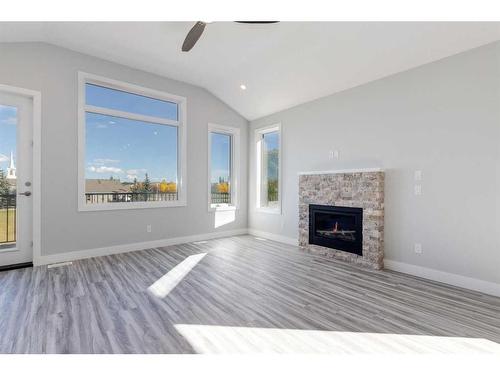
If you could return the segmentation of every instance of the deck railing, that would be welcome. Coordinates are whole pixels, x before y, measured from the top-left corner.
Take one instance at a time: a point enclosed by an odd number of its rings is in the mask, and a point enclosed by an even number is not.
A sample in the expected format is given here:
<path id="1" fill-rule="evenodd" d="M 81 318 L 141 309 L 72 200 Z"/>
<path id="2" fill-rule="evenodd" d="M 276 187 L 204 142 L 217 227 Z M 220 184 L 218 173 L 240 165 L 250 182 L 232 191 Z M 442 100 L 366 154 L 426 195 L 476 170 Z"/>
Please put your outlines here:
<path id="1" fill-rule="evenodd" d="M 211 203 L 214 204 L 218 204 L 231 203 L 230 198 L 230 193 L 226 193 L 212 192 L 211 195 Z"/>
<path id="2" fill-rule="evenodd" d="M 178 193 L 176 192 L 161 193 L 155 192 L 132 192 L 122 193 L 110 192 L 108 193 L 85 193 L 86 199 L 86 203 L 89 204 L 117 203 L 124 202 L 143 202 L 150 201 L 154 202 L 159 201 L 173 201 L 178 200 Z"/>
<path id="3" fill-rule="evenodd" d="M 15 243 L 16 239 L 16 224 L 17 220 L 16 215 L 16 194 L 5 194 L 0 196 L 0 245 L 11 243 Z"/>
<path id="4" fill-rule="evenodd" d="M 138 192 L 134 193 L 130 192 L 126 193 L 119 193 L 111 192 L 109 193 L 85 193 L 86 199 L 86 203 L 89 204 L 117 203 L 124 202 L 168 201 L 174 201 L 178 199 L 178 192 L 160 193 L 153 192 L 147 193 Z M 216 204 L 231 203 L 230 197 L 230 193 L 225 193 L 211 192 L 211 202 Z"/>

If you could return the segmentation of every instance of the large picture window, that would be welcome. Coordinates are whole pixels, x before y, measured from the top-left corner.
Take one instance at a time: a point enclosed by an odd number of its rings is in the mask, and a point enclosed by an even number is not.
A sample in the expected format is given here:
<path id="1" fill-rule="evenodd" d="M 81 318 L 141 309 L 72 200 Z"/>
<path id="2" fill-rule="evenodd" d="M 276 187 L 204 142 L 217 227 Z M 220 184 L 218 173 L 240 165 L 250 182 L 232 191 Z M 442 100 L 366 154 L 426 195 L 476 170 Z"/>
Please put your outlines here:
<path id="1" fill-rule="evenodd" d="M 270 127 L 258 129 L 256 132 L 257 170 L 257 208 L 266 211 L 274 213 L 281 213 L 281 125 L 275 125 Z"/>
<path id="2" fill-rule="evenodd" d="M 79 170 L 80 186 L 79 209 L 88 210 L 177 206 L 186 204 L 185 167 L 185 125 L 184 117 L 186 102 L 185 98 L 87 74 L 79 73 L 80 94 L 79 135 Z"/>
<path id="3" fill-rule="evenodd" d="M 239 169 L 239 129 L 235 128 L 211 124 L 209 124 L 208 131 L 208 172 L 209 170 L 208 193 L 209 209 L 214 209 L 235 208 L 237 205 L 237 185 Z"/>

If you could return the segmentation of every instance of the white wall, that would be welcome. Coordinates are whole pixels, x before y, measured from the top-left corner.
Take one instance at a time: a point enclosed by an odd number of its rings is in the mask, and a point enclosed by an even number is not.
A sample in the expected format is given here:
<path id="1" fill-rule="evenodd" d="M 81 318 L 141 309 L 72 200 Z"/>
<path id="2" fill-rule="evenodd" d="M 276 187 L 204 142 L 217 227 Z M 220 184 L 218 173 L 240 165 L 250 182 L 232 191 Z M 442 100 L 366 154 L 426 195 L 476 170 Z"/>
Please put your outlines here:
<path id="1" fill-rule="evenodd" d="M 50 45 L 38 43 L 0 44 L 0 83 L 40 91 L 42 95 L 42 255 L 50 255 L 82 250 L 173 238 L 227 230 L 243 229 L 247 228 L 247 146 L 247 121 L 204 89 L 133 69 Z M 90 212 L 77 212 L 77 74 L 79 70 L 187 97 L 188 147 L 187 151 L 188 175 L 188 207 Z M 207 211 L 207 126 L 208 122 L 241 128 L 241 181 L 240 185 L 241 203 L 233 221 L 215 228 L 215 213 Z M 146 224 L 152 224 L 152 233 L 146 233 Z"/>
<path id="2" fill-rule="evenodd" d="M 500 48 L 500 43 L 495 43 L 405 72 L 283 111 L 251 122 L 250 137 L 249 181 L 255 181 L 255 165 L 253 131 L 259 127 L 281 122 L 283 131 L 283 216 L 255 212 L 255 183 L 249 184 L 249 226 L 253 229 L 291 238 L 297 238 L 298 218 L 298 171 L 339 169 L 354 167 L 383 167 L 386 171 L 385 252 L 388 259 L 492 282 L 500 283 Z M 413 175 L 415 170 L 423 170 L 422 196 L 413 195 Z M 328 158 L 330 150 L 340 150 L 340 160 L 332 161 Z M 423 244 L 423 254 L 415 255 L 413 246 L 417 242 Z"/>
<path id="3" fill-rule="evenodd" d="M 386 169 L 386 211 L 385 246 L 387 259 L 497 283 L 500 281 L 500 116 L 500 42 L 483 47 L 253 121 L 248 133 L 247 121 L 203 89 L 46 44 L 36 43 L 0 44 L 0 83 L 42 91 L 42 255 L 52 255 L 75 251 L 246 228 L 248 224 L 251 228 L 292 239 L 297 237 L 298 215 L 298 171 L 356 167 L 382 167 Z M 98 212 L 77 212 L 77 73 L 78 69 L 187 97 L 188 101 L 188 207 Z M 208 212 L 206 199 L 207 157 L 206 127 L 208 122 L 242 128 L 241 206 L 233 221 L 215 229 L 214 212 Z M 283 128 L 283 216 L 255 212 L 255 175 L 253 129 L 281 121 Z M 423 196 L 413 196 L 413 173 L 417 168 L 423 171 Z M 335 149 L 340 151 L 340 161 L 329 161 L 328 152 Z M 415 254 L 412 247 L 415 242 L 423 243 L 423 255 Z M 251 146 L 247 181 L 247 144 Z M 154 231 L 148 235 L 145 229 L 150 222 Z M 247 212 L 247 195 L 251 210 Z"/>

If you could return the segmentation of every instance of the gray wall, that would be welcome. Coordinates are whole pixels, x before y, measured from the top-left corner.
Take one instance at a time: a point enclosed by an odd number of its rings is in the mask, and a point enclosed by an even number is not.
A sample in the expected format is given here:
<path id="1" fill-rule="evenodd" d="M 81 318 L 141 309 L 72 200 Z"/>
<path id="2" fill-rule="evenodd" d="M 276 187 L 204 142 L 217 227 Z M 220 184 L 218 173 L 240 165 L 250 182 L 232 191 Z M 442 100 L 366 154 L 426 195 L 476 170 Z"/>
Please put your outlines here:
<path id="1" fill-rule="evenodd" d="M 247 121 L 203 89 L 46 44 L 0 44 L 0 83 L 42 91 L 42 255 L 243 228 L 247 227 L 247 155 L 249 159 L 249 227 L 292 238 L 297 238 L 298 214 L 297 172 L 356 167 L 383 167 L 386 171 L 386 206 L 385 249 L 389 259 L 500 283 L 500 194 L 500 43 L 492 44 L 278 113 L 252 122 L 248 134 Z M 77 86 L 76 75 L 78 70 L 84 71 L 188 97 L 188 207 L 90 212 L 77 212 Z M 208 122 L 241 127 L 242 132 L 241 206 L 233 222 L 214 229 L 214 213 L 207 212 L 206 191 L 206 127 Z M 253 129 L 277 122 L 283 124 L 283 215 L 255 213 Z M 413 196 L 413 173 L 417 168 L 423 171 L 423 196 Z M 327 157 L 330 150 L 340 150 L 340 160 L 332 161 Z M 415 242 L 423 243 L 423 255 L 415 254 L 412 247 Z M 145 229 L 150 222 L 154 231 L 148 235 Z"/>
<path id="2" fill-rule="evenodd" d="M 42 95 L 42 255 L 52 254 L 117 245 L 237 229 L 247 228 L 247 121 L 204 89 L 133 69 L 50 45 L 38 43 L 0 44 L 0 83 L 41 91 Z M 187 97 L 188 142 L 187 146 L 188 180 L 188 207 L 90 212 L 77 212 L 77 74 L 79 70 Z M 214 214 L 207 211 L 207 122 L 241 128 L 241 204 L 234 221 L 214 229 Z M 152 233 L 146 233 L 146 224 L 152 224 Z"/>
<path id="3" fill-rule="evenodd" d="M 251 228 L 297 239 L 298 217 L 298 171 L 339 169 L 357 167 L 383 167 L 386 171 L 385 252 L 388 259 L 494 282 L 500 282 L 500 154 L 500 43 L 495 43 L 321 99 L 251 122 L 250 137 L 249 181 L 255 181 L 255 166 L 253 134 L 257 127 L 281 122 L 283 131 L 283 216 L 255 212 L 255 183 L 249 185 L 249 224 Z M 414 170 L 423 170 L 422 196 L 414 196 L 413 191 Z M 340 160 L 329 160 L 329 150 L 340 150 Z M 423 244 L 423 254 L 417 255 L 414 251 L 414 242 Z"/>

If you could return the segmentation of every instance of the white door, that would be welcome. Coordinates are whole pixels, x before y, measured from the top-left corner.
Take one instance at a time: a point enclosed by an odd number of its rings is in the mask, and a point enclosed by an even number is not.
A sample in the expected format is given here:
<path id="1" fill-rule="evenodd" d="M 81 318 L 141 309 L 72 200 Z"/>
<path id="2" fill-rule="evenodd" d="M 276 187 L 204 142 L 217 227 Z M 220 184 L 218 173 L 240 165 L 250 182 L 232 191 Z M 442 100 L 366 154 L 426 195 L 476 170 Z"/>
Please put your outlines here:
<path id="1" fill-rule="evenodd" d="M 33 223 L 32 216 L 32 187 L 33 153 L 32 149 L 33 119 L 33 106 L 32 99 L 0 91 L 0 266 L 14 265 L 32 262 L 33 257 L 32 242 Z"/>

